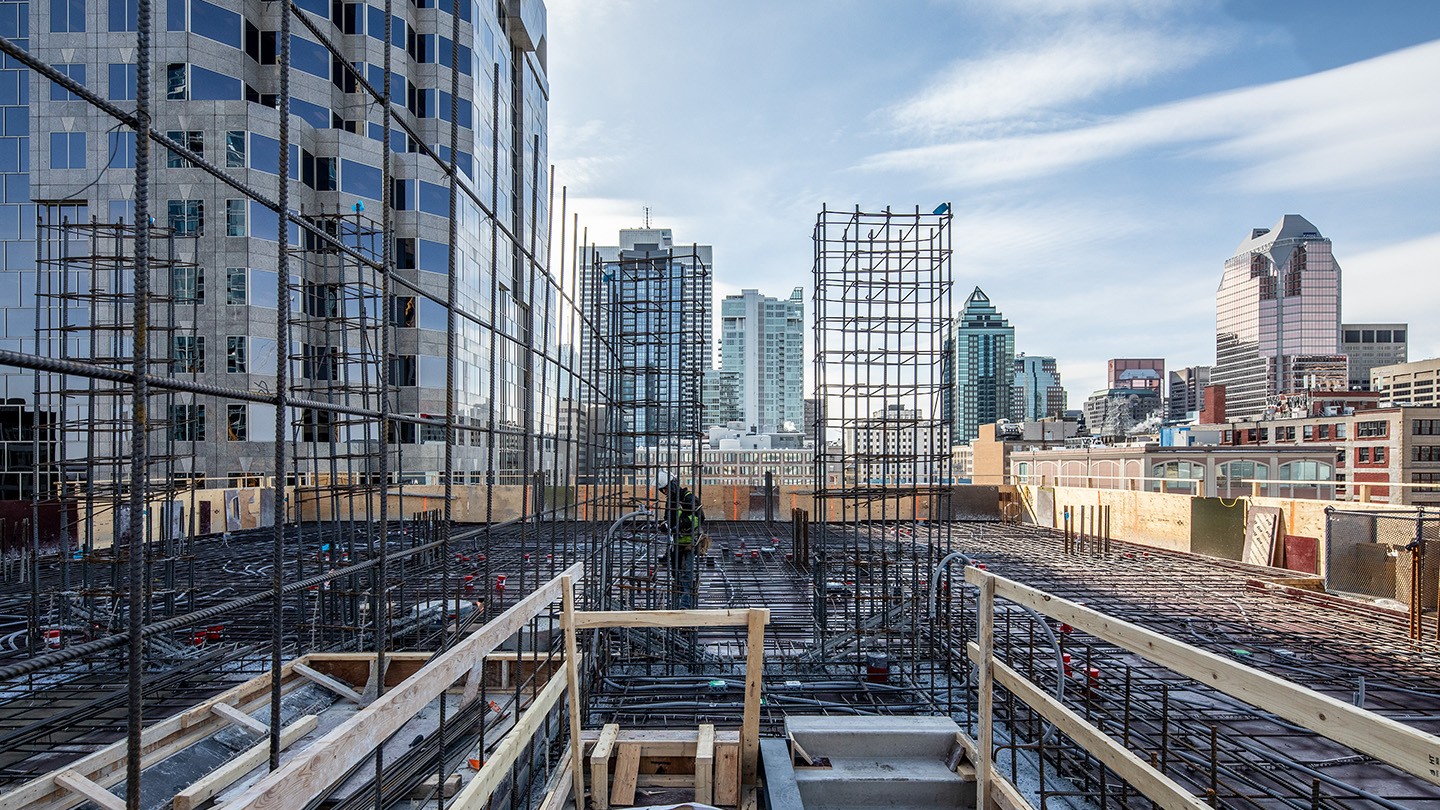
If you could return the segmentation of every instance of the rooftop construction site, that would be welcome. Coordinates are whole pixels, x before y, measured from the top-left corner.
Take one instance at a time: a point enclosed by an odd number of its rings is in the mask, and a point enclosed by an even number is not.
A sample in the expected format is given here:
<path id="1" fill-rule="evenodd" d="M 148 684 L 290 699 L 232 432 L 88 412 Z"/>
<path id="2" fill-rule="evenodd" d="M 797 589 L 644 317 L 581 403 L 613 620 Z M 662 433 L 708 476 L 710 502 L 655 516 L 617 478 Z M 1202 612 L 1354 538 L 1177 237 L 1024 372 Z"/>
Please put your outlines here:
<path id="1" fill-rule="evenodd" d="M 277 2 L 280 129 L 271 195 L 152 123 L 151 7 L 140 0 L 137 113 L 118 108 L 17 42 L 0 39 L 8 58 L 138 134 L 133 217 L 104 223 L 71 205 L 41 205 L 34 233 L 34 339 L 0 361 L 33 377 L 33 394 L 6 429 L 28 447 L 28 473 L 5 478 L 0 517 L 0 810 L 348 810 L 706 806 L 730 808 L 1263 808 L 1267 810 L 1440 810 L 1440 550 L 1440 517 L 1409 507 L 1333 510 L 1323 502 L 1053 486 L 1047 480 L 985 486 L 952 484 L 943 357 L 956 284 L 950 211 L 822 209 L 815 220 L 810 320 L 815 462 L 805 485 L 704 486 L 702 471 L 702 364 L 710 328 L 694 317 L 713 280 L 700 248 L 650 246 L 603 255 L 533 151 L 519 146 L 503 167 L 501 142 L 530 144 L 525 123 L 501 133 L 500 96 L 518 111 L 530 86 L 494 67 L 489 188 L 480 192 L 457 166 L 459 114 L 448 118 L 449 151 L 433 149 L 390 110 L 392 67 L 362 75 L 295 2 Z M 410 140 L 406 156 L 447 179 L 449 231 L 445 242 L 400 239 L 388 148 L 379 207 L 293 208 L 288 73 L 291 18 L 308 27 L 368 101 L 381 144 Z M 185 268 L 216 265 L 191 233 L 155 220 L 145 168 L 152 141 L 272 220 L 271 272 L 236 275 L 243 296 L 274 296 L 268 364 L 251 341 L 225 352 L 252 384 L 223 385 L 205 371 L 200 295 Z M 203 428 L 208 412 L 233 442 L 268 441 L 274 456 L 231 458 Z M 1320 536 L 1316 574 L 1287 569 L 1285 537 Z M 694 534 L 676 527 L 675 494 L 684 487 L 709 516 Z M 438 284 L 404 254 L 429 244 L 448 271 Z M 416 334 L 424 320 L 443 324 L 428 356 Z"/>

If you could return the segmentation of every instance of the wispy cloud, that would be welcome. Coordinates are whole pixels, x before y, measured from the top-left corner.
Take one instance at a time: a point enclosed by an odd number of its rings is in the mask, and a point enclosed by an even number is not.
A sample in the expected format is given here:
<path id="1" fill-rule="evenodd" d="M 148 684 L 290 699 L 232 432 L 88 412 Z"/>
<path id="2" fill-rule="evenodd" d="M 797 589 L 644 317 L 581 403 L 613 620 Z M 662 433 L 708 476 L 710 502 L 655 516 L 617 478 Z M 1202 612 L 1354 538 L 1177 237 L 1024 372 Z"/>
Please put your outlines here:
<path id="1" fill-rule="evenodd" d="M 1095 124 L 1039 134 L 959 140 L 945 144 L 892 151 L 873 156 L 860 164 L 866 169 L 924 173 L 939 185 L 979 186 L 1047 175 L 1156 148 L 1183 147 L 1200 156 L 1243 164 L 1226 182 L 1244 185 L 1249 190 L 1286 190 L 1368 186 L 1393 181 L 1399 174 L 1434 173 L 1440 163 L 1440 96 L 1433 92 L 1433 77 L 1440 74 L 1440 42 L 1432 42 L 1325 72 L 1145 109 Z"/>
<path id="2" fill-rule="evenodd" d="M 1341 264 L 1344 286 L 1343 317 L 1347 322 L 1401 321 L 1410 323 L 1410 358 L 1417 359 L 1440 356 L 1440 333 L 1431 326 L 1434 318 L 1434 302 L 1440 299 L 1440 232 L 1350 256 L 1336 256 Z"/>
<path id="3" fill-rule="evenodd" d="M 888 112 L 898 129 L 930 134 L 1023 126 L 1025 120 L 1038 115 L 1048 118 L 1100 94 L 1146 82 L 1163 73 L 1190 66 L 1218 47 L 1212 37 L 1108 25 L 1071 27 L 1031 48 L 994 53 L 981 59 L 960 61 L 948 66 L 932 84 Z"/>

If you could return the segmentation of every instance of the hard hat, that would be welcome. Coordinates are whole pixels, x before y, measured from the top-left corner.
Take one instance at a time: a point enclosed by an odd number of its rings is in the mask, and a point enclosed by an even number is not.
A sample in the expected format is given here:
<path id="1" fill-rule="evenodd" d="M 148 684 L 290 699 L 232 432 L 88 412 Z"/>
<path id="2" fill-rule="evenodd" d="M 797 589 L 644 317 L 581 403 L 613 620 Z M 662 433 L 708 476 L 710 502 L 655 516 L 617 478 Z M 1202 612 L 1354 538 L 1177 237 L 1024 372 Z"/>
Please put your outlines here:
<path id="1" fill-rule="evenodd" d="M 674 479 L 670 473 L 662 470 L 656 474 L 655 482 L 657 489 L 666 489 Z"/>

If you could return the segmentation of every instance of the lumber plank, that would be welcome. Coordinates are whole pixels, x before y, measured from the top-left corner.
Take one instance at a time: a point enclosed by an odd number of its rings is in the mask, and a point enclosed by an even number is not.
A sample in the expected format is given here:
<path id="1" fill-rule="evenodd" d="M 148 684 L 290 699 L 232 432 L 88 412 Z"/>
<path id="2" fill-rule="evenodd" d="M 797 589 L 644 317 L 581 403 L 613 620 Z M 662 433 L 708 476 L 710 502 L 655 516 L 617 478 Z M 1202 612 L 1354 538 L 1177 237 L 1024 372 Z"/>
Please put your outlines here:
<path id="1" fill-rule="evenodd" d="M 633 806 L 640 759 L 640 747 L 632 743 L 618 745 L 617 751 L 614 784 L 611 792 L 610 803 L 617 806 Z"/>
<path id="2" fill-rule="evenodd" d="M 972 567 L 979 575 L 980 593 L 977 604 L 979 631 L 978 655 L 974 659 L 978 667 L 979 681 L 979 702 L 978 711 L 979 739 L 977 743 L 977 808 L 990 808 L 994 772 L 992 758 L 993 754 L 994 644 L 994 598 L 996 586 L 995 577 Z"/>
<path id="3" fill-rule="evenodd" d="M 270 745 L 267 739 L 256 744 L 235 758 L 228 761 L 215 770 L 187 786 L 175 795 L 173 802 L 173 810 L 191 810 L 218 794 L 240 779 L 246 774 L 268 762 Z M 318 715 L 305 715 L 281 730 L 280 743 L 282 750 L 313 730 L 318 726 Z"/>
<path id="4" fill-rule="evenodd" d="M 569 769 L 557 768 L 548 790 L 540 805 L 539 810 L 564 810 L 573 788 L 573 772 Z M 574 806 L 584 808 L 584 796 L 578 796 Z M 562 758 L 569 757 L 573 746 L 568 746 Z"/>
<path id="5" fill-rule="evenodd" d="M 80 795 L 107 810 L 125 810 L 126 804 L 124 800 L 87 778 L 73 771 L 67 771 L 55 776 L 55 783 L 61 787 Z"/>
<path id="6" fill-rule="evenodd" d="M 599 810 L 606 810 L 609 805 L 609 785 L 608 768 L 610 755 L 619 731 L 619 724 L 606 724 L 590 755 L 592 801 Z"/>
<path id="7" fill-rule="evenodd" d="M 714 797 L 715 805 L 734 806 L 739 803 L 740 790 L 739 769 L 739 746 L 727 746 L 719 747 L 717 753 Z"/>
<path id="8" fill-rule="evenodd" d="M 268 736 L 270 730 L 267 725 L 226 703 L 218 703 L 211 708 L 213 712 L 227 721 L 236 724 L 257 735 L 263 737 Z"/>
<path id="9" fill-rule="evenodd" d="M 297 664 L 294 668 L 295 672 L 305 678 L 323 687 L 345 699 L 358 704 L 362 702 L 362 696 L 351 687 L 332 677 L 319 672 L 303 664 Z"/>
<path id="10" fill-rule="evenodd" d="M 526 625 L 540 610 L 560 596 L 561 584 L 557 576 L 449 650 L 434 657 L 424 668 L 351 716 L 316 743 L 230 801 L 226 810 L 299 810 L 351 770 L 438 695 L 445 691 L 477 662 Z M 578 578 L 584 571 L 578 563 L 561 574 Z M 563 692 L 564 680 L 555 679 L 557 697 Z"/>
<path id="11" fill-rule="evenodd" d="M 582 724 L 577 656 L 577 640 L 575 620 L 573 578 L 562 576 L 562 627 L 564 632 L 566 661 L 565 666 L 570 734 L 572 742 L 571 749 L 571 779 L 576 797 L 576 807 L 584 807 L 584 764 L 581 743 Z"/>
<path id="12" fill-rule="evenodd" d="M 651 611 L 575 611 L 576 629 L 622 627 L 707 627 L 746 626 L 749 620 L 749 611 L 760 610 L 765 613 L 765 620 L 768 624 L 768 608 L 738 609 L 655 610 Z"/>
<path id="13" fill-rule="evenodd" d="M 751 608 L 749 612 L 746 649 L 746 680 L 740 746 L 741 782 L 746 785 L 755 785 L 758 769 L 760 701 L 762 684 L 764 628 L 769 619 L 768 610 Z"/>
<path id="14" fill-rule="evenodd" d="M 1035 810 L 1012 783 L 997 771 L 993 776 L 991 799 L 992 805 L 997 810 Z"/>
<path id="15" fill-rule="evenodd" d="M 526 748 L 538 728 L 565 691 L 565 681 L 557 678 L 551 680 L 506 733 L 475 776 L 462 790 L 449 806 L 450 810 L 479 810 L 486 807 L 494 790 L 508 777 L 513 763 Z M 228 802 L 225 810 L 234 810 Z"/>
<path id="16" fill-rule="evenodd" d="M 1029 587 L 998 577 L 997 595 L 1029 607 L 1076 628 L 1299 725 L 1439 786 L 1440 780 L 1440 737 L 1436 736 L 1201 649 L 1195 648 L 1154 632 Z"/>
<path id="17" fill-rule="evenodd" d="M 1096 728 L 1079 715 L 1002 662 L 992 661 L 995 679 L 1008 690 L 1058 728 L 1060 732 L 1074 740 L 1124 780 L 1158 805 L 1169 810 L 1204 810 L 1209 806 L 1143 760 L 1123 745 Z M 973 659 L 982 653 L 977 645 L 972 641 L 968 648 Z"/>
<path id="18" fill-rule="evenodd" d="M 142 767 L 150 767 L 229 725 L 209 709 L 219 702 L 232 702 L 243 707 L 252 704 L 261 705 L 268 701 L 270 676 L 267 672 L 142 730 Z M 85 799 L 71 791 L 56 786 L 55 776 L 72 770 L 105 788 L 123 781 L 126 741 L 120 740 L 80 759 L 22 784 L 0 796 L 0 810 L 69 810 L 83 803 Z M 291 674 L 292 661 L 282 666 L 282 691 L 290 691 L 298 681 L 285 679 Z"/>
<path id="19" fill-rule="evenodd" d="M 713 724 L 703 724 L 699 726 L 695 755 L 695 802 L 709 805 L 712 799 L 712 786 L 713 778 L 715 729 Z"/>

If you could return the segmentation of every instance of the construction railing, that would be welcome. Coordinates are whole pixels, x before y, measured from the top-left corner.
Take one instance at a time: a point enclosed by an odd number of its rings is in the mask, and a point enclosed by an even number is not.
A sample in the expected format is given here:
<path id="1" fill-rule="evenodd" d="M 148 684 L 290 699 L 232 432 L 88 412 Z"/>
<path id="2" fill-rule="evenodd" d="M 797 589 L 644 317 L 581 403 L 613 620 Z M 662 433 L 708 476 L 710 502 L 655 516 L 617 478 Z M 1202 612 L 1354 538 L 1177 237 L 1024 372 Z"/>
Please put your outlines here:
<path id="1" fill-rule="evenodd" d="M 966 569 L 966 581 L 979 588 L 977 615 L 979 643 L 969 642 L 969 656 L 978 668 L 979 737 L 972 755 L 978 770 L 978 808 L 1028 806 L 1017 789 L 1000 775 L 994 764 L 996 684 L 1004 688 L 1159 807 L 1198 810 L 1219 804 L 1214 782 L 1203 797 L 1197 796 L 1130 749 L 994 656 L 995 599 L 999 597 L 1125 650 L 1433 784 L 1440 784 L 1440 738 L 1393 720 L 1187 644 L 972 566 Z"/>

